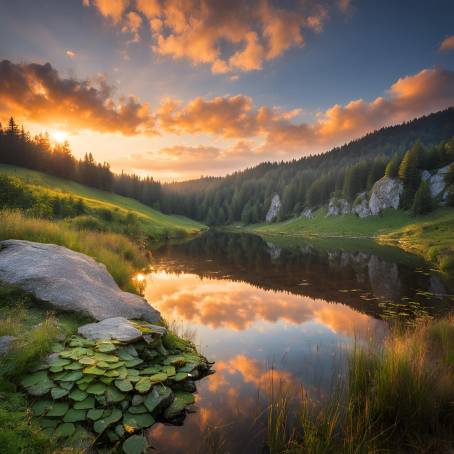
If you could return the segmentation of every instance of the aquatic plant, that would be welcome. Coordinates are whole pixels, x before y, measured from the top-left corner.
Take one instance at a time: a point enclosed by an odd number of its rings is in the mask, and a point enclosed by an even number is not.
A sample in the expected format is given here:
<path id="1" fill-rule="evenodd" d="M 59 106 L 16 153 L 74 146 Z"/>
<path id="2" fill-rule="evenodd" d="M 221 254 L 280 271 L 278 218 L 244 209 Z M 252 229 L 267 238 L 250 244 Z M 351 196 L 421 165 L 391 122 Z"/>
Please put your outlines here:
<path id="1" fill-rule="evenodd" d="M 137 434 L 125 441 L 127 436 L 152 426 L 158 419 L 173 422 L 181 421 L 188 406 L 194 403 L 194 380 L 210 373 L 210 365 L 205 358 L 197 354 L 193 346 L 188 342 L 169 349 L 163 346 L 171 344 L 144 322 L 136 323 L 143 333 L 142 339 L 132 344 L 127 344 L 116 341 L 96 341 L 77 336 L 71 336 L 65 344 L 57 342 L 52 345 L 53 354 L 38 369 L 26 375 L 21 382 L 29 395 L 35 398 L 31 408 L 48 437 L 61 439 L 86 438 L 90 443 L 109 444 L 123 443 L 123 450 L 127 453 L 143 452 L 144 440 Z M 96 438 L 90 436 L 95 432 Z"/>

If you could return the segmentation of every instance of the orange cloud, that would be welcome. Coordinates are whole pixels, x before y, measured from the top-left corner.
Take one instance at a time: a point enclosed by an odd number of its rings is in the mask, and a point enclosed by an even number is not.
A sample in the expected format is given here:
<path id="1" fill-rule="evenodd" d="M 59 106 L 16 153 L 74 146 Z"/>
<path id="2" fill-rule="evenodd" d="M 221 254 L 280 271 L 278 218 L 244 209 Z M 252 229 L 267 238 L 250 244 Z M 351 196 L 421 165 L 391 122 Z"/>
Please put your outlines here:
<path id="1" fill-rule="evenodd" d="M 16 64 L 4 59 L 0 64 L 0 117 L 12 114 L 20 118 L 46 124 L 52 122 L 67 123 L 68 127 L 74 129 L 88 129 L 103 132 L 120 132 L 127 135 L 142 133 L 153 134 L 154 119 L 149 112 L 149 107 L 147 103 L 140 103 L 134 96 L 122 97 L 117 101 L 112 98 L 113 90 L 102 76 L 94 80 L 78 80 L 71 78 L 63 78 L 49 63 L 43 64 L 34 63 L 26 64 Z"/>
<path id="2" fill-rule="evenodd" d="M 176 275 L 168 273 L 159 273 L 151 278 L 150 284 L 146 289 L 146 296 L 169 320 L 174 319 L 185 321 L 215 328 L 225 327 L 236 330 L 244 330 L 259 322 L 269 322 L 274 323 L 280 320 L 296 325 L 315 320 L 324 325 L 330 330 L 347 335 L 363 335 L 373 328 L 375 323 L 369 316 L 357 312 L 345 305 L 334 305 L 322 300 L 279 292 L 261 290 L 239 282 L 202 280 L 192 274 Z"/>
<path id="3" fill-rule="evenodd" d="M 125 18 L 125 22 L 123 26 L 121 31 L 124 33 L 130 33 L 133 37 L 132 42 L 138 42 L 140 39 L 140 35 L 139 33 L 142 26 L 142 19 L 140 15 L 132 11 L 130 11 Z"/>
<path id="4" fill-rule="evenodd" d="M 126 0 L 92 0 L 91 4 L 96 7 L 103 16 L 108 18 L 116 24 L 121 23 L 128 28 L 129 15 L 133 12 L 146 18 L 152 38 L 151 47 L 157 54 L 169 56 L 173 58 L 185 58 L 196 64 L 209 64 L 213 73 L 227 73 L 235 70 L 246 71 L 260 70 L 266 60 L 271 60 L 280 56 L 291 47 L 301 47 L 304 43 L 303 30 L 321 31 L 328 16 L 328 9 L 333 4 L 325 0 L 296 3 L 291 7 L 283 7 L 269 0 L 254 0 L 250 3 L 239 0 L 164 0 L 160 2 L 156 0 L 136 0 L 135 5 Z M 126 14 L 129 6 L 134 9 Z M 83 0 L 85 5 L 89 4 L 89 0 Z M 340 6 L 341 11 L 346 10 Z"/>
<path id="5" fill-rule="evenodd" d="M 72 59 L 76 57 L 76 52 L 69 50 L 67 50 L 66 53 L 67 56 Z"/>
<path id="6" fill-rule="evenodd" d="M 96 7 L 103 16 L 113 21 L 114 23 L 118 23 L 121 19 L 123 14 L 127 8 L 129 4 L 129 0 L 91 0 L 91 4 Z M 83 4 L 86 8 L 90 6 L 90 0 L 83 0 Z"/>
<path id="7" fill-rule="evenodd" d="M 442 51 L 449 51 L 454 50 L 454 35 L 452 35 L 444 39 L 440 45 L 439 50 Z"/>
<path id="8" fill-rule="evenodd" d="M 253 100 L 246 95 L 221 96 L 210 99 L 196 98 L 184 105 L 175 100 L 163 100 L 157 112 L 159 126 L 165 131 L 175 133 L 207 133 L 229 138 L 237 138 L 260 137 L 264 139 L 263 150 L 279 150 L 318 151 L 322 148 L 358 137 L 374 129 L 393 124 L 454 105 L 454 72 L 440 68 L 425 69 L 414 75 L 401 78 L 390 87 L 385 97 L 378 97 L 370 102 L 360 99 L 351 101 L 345 105 L 334 105 L 318 115 L 317 119 L 311 123 L 294 121 L 294 117 L 299 114 L 299 110 L 283 112 L 278 109 L 265 106 L 254 106 Z"/>

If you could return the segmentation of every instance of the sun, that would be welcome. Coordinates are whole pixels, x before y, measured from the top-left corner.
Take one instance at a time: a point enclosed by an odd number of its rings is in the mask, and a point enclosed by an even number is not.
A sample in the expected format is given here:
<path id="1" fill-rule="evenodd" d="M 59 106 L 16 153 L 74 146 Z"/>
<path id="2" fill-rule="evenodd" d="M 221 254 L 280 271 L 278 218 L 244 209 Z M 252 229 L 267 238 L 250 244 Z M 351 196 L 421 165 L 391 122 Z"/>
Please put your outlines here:
<path id="1" fill-rule="evenodd" d="M 66 141 L 68 136 L 69 135 L 65 132 L 60 130 L 57 130 L 52 133 L 52 138 L 58 143 L 62 143 Z"/>

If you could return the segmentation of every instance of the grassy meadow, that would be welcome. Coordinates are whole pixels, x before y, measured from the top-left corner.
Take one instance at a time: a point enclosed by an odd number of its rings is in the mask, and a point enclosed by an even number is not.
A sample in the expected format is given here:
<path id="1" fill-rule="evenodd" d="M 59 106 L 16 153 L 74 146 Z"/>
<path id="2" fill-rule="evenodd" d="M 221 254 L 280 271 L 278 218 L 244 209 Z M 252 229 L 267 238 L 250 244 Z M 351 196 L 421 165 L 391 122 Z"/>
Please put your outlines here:
<path id="1" fill-rule="evenodd" d="M 267 224 L 259 224 L 243 227 L 248 231 L 262 235 L 317 238 L 339 238 L 358 239 L 371 238 L 382 244 L 396 245 L 406 251 L 420 255 L 446 273 L 451 275 L 454 271 L 454 237 L 451 232 L 454 224 L 454 208 L 440 208 L 429 214 L 422 216 L 414 216 L 409 213 L 399 210 L 385 210 L 381 216 L 373 216 L 361 219 L 355 215 L 333 216 L 327 218 L 325 209 L 318 209 L 311 220 L 301 217 L 284 222 Z"/>
<path id="2" fill-rule="evenodd" d="M 166 215 L 133 199 L 125 197 L 112 193 L 91 188 L 78 183 L 24 168 L 0 164 L 0 174 L 18 178 L 34 191 L 46 193 L 50 197 L 67 197 L 80 198 L 97 219 L 99 228 L 115 229 L 120 230 L 121 226 L 115 225 L 115 217 L 119 217 L 118 224 L 124 222 L 127 215 L 132 215 L 137 219 L 140 232 L 153 240 L 158 241 L 162 239 L 175 238 L 198 233 L 206 227 L 201 224 L 183 216 Z M 89 223 L 90 219 L 81 219 L 80 224 Z M 105 215 L 103 220 L 102 213 L 113 213 Z"/>

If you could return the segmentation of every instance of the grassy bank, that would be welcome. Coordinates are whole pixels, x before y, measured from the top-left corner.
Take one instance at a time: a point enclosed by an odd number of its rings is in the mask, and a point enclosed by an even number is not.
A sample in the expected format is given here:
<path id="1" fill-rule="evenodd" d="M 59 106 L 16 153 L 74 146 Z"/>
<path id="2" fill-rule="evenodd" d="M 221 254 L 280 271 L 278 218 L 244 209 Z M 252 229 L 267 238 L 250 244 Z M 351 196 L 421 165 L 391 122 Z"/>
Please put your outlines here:
<path id="1" fill-rule="evenodd" d="M 279 223 L 254 225 L 236 228 L 235 230 L 246 230 L 256 234 L 265 235 L 322 238 L 373 238 L 383 244 L 395 245 L 409 252 L 416 253 L 432 263 L 444 272 L 450 274 L 454 273 L 454 237 L 453 233 L 454 217 L 454 208 L 441 208 L 427 215 L 416 217 L 400 210 L 386 210 L 382 215 L 361 219 L 354 215 L 327 217 L 324 209 L 317 210 L 312 219 L 299 218 Z"/>
<path id="2" fill-rule="evenodd" d="M 0 356 L 0 422 L 2 429 L 0 433 L 0 453 L 22 453 L 26 454 L 62 452 L 60 444 L 55 440 L 51 440 L 42 430 L 37 421 L 32 418 L 27 397 L 18 386 L 21 378 L 50 352 L 52 344 L 58 339 L 75 332 L 80 321 L 75 315 L 63 315 L 58 318 L 41 305 L 37 305 L 31 296 L 13 287 L 0 285 L 0 336 L 10 335 L 16 338 L 7 355 Z M 65 449 L 65 452 L 72 453 L 80 452 L 77 447 Z"/>
<path id="3" fill-rule="evenodd" d="M 0 164 L 0 174 L 18 178 L 27 186 L 27 190 L 31 191 L 48 199 L 63 198 L 71 197 L 83 201 L 87 211 L 82 218 L 74 220 L 75 225 L 101 230 L 115 231 L 117 233 L 128 233 L 125 229 L 125 225 L 134 221 L 134 226 L 129 227 L 132 234 L 139 233 L 154 241 L 169 238 L 179 238 L 186 235 L 193 235 L 203 230 L 205 226 L 193 220 L 180 216 L 170 216 L 164 214 L 130 198 L 92 188 L 67 180 L 24 168 Z"/>
<path id="4" fill-rule="evenodd" d="M 135 285 L 131 278 L 134 273 L 146 267 L 149 262 L 148 252 L 139 244 L 124 235 L 114 233 L 80 230 L 74 229 L 65 221 L 55 221 L 25 216 L 21 211 L 1 210 L 0 215 L 0 240 L 11 239 L 20 239 L 44 243 L 50 243 L 60 245 L 76 251 L 81 252 L 94 258 L 105 265 L 120 287 L 126 290 L 135 291 Z"/>
<path id="5" fill-rule="evenodd" d="M 321 406 L 310 401 L 304 392 L 298 414 L 297 428 L 290 429 L 289 421 L 288 396 L 282 393 L 278 394 L 269 407 L 268 445 L 271 453 L 295 452 L 299 453 L 422 452 L 450 453 L 454 447 L 454 320 L 452 316 L 444 319 L 433 321 L 421 321 L 416 328 L 394 327 L 382 346 L 378 347 L 371 342 L 364 346 L 356 345 L 351 354 L 347 380 L 335 388 L 329 397 Z"/>

